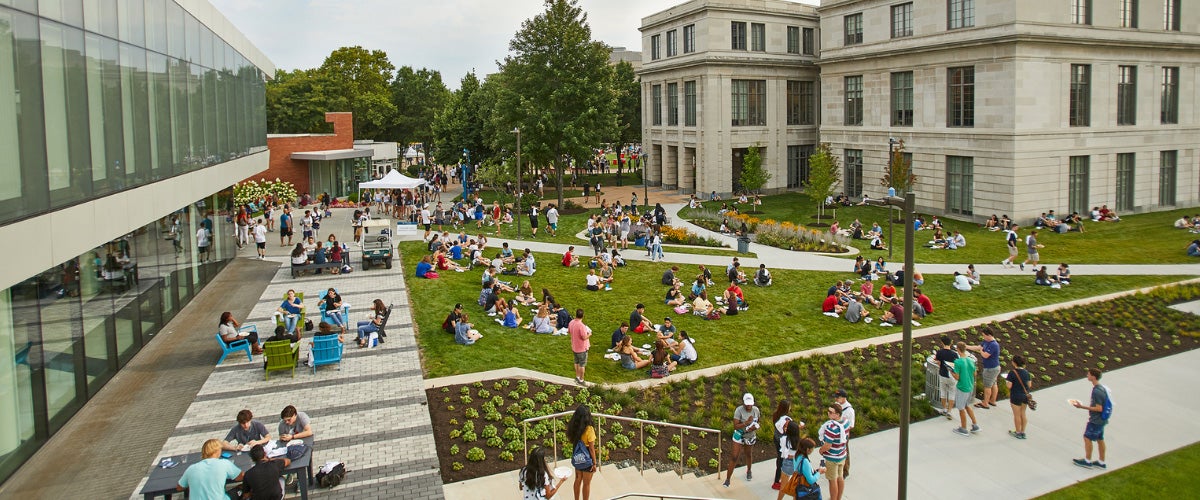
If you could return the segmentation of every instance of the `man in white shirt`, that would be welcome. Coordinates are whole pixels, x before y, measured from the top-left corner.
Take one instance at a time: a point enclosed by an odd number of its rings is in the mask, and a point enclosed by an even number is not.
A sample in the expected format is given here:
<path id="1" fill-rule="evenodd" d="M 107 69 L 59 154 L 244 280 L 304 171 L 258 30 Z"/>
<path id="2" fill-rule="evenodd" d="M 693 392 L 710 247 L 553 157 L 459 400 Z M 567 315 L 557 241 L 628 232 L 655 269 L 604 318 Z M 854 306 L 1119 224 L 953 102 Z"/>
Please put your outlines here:
<path id="1" fill-rule="evenodd" d="M 265 259 L 266 236 L 267 230 L 263 223 L 263 219 L 260 217 L 252 229 L 257 249 L 258 257 L 261 260 Z"/>
<path id="2" fill-rule="evenodd" d="M 850 431 L 855 427 L 855 411 L 847 397 L 847 392 L 843 389 L 839 389 L 834 394 L 835 402 L 842 406 L 842 413 L 840 422 L 843 426 L 845 430 L 844 437 L 847 443 L 846 448 L 846 459 L 842 468 L 843 478 L 849 477 L 850 459 L 850 448 L 848 444 L 850 437 Z"/>
<path id="3" fill-rule="evenodd" d="M 559 212 L 554 204 L 550 204 L 546 214 L 548 225 L 548 229 L 552 237 L 556 235 L 557 228 L 557 224 L 559 217 Z"/>

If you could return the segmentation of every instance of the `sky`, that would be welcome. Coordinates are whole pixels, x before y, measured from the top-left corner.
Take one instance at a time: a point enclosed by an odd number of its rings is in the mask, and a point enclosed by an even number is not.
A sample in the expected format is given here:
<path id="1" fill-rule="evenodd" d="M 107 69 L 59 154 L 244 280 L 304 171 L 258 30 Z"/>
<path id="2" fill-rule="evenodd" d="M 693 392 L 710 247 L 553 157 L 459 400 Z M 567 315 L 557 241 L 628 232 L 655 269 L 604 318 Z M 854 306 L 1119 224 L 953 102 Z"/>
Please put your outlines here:
<path id="1" fill-rule="evenodd" d="M 480 78 L 497 70 L 497 63 L 508 54 L 508 44 L 523 22 L 544 10 L 543 0 L 208 0 L 281 70 L 316 68 L 334 50 L 340 47 L 359 45 L 369 50 L 384 50 L 393 65 L 439 70 L 447 86 L 455 90 L 461 78 L 473 69 Z M 643 17 L 685 2 L 681 0 L 578 0 L 585 13 L 595 40 L 636 51 L 641 50 L 640 24 Z M 799 3 L 817 4 L 817 0 L 803 0 Z"/>

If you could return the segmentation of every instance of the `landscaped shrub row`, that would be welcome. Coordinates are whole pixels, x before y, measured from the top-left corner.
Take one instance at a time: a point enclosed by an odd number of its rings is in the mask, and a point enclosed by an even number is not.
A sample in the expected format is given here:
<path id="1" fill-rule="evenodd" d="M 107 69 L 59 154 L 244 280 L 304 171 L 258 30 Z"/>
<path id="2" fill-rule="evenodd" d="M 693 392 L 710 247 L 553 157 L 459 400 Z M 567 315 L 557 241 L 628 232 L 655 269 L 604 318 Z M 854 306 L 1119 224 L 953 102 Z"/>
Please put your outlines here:
<path id="1" fill-rule="evenodd" d="M 589 404 L 591 411 L 721 429 L 726 441 L 732 429 L 732 414 L 745 392 L 753 393 L 766 419 L 781 398 L 792 402 L 791 416 L 807 423 L 811 432 L 824 420 L 822 411 L 834 389 L 845 388 L 857 410 L 856 436 L 896 427 L 899 420 L 899 363 L 904 361 L 899 341 L 835 354 L 813 356 L 775 365 L 762 365 L 696 380 L 681 380 L 644 390 L 626 392 L 598 387 L 589 389 L 520 380 L 502 380 L 428 390 L 444 482 L 452 482 L 520 468 L 523 449 L 520 420 L 570 410 L 580 404 Z M 1171 304 L 1200 298 L 1200 285 L 1185 285 L 987 325 L 1001 344 L 1005 361 L 1013 354 L 1025 354 L 1037 389 L 1082 378 L 1087 367 L 1110 370 L 1200 347 L 1200 318 L 1168 308 Z M 670 464 L 682 459 L 707 473 L 718 469 L 716 436 L 691 433 L 677 444 L 666 429 L 646 430 L 648 459 Z M 936 349 L 937 339 L 925 338 L 913 342 L 913 421 L 934 416 L 934 408 L 923 403 L 925 358 Z M 628 424 L 604 422 L 607 461 L 638 459 L 639 433 Z M 563 425 L 547 423 L 531 426 L 530 445 L 550 445 L 551 432 L 563 433 Z M 951 333 L 950 338 L 974 344 L 980 340 L 980 326 Z M 759 459 L 766 458 L 769 446 L 758 446 Z M 760 440 L 770 440 L 769 427 L 759 433 Z M 569 445 L 560 433 L 561 457 Z"/>
<path id="2" fill-rule="evenodd" d="M 722 219 L 728 221 L 729 230 L 738 230 L 743 222 L 747 225 L 747 231 L 752 233 L 755 243 L 797 251 L 836 253 L 846 252 L 849 245 L 849 239 L 843 236 L 832 234 L 827 230 L 817 230 L 799 226 L 788 221 L 781 222 L 771 219 L 763 219 L 743 214 L 728 213 L 720 214 L 708 209 L 686 209 L 679 214 L 687 218 L 690 222 L 710 230 L 716 231 L 720 229 Z"/>

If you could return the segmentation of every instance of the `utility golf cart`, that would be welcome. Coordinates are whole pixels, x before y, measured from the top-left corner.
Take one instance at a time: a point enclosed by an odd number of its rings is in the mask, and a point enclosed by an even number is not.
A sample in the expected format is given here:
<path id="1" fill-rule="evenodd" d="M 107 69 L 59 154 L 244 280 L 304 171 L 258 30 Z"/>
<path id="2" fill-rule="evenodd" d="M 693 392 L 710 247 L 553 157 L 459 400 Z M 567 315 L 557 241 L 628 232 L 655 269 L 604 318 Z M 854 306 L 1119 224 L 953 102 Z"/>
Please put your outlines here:
<path id="1" fill-rule="evenodd" d="M 386 219 L 370 219 L 363 223 L 364 232 L 361 239 L 362 251 L 362 269 L 367 270 L 374 264 L 382 264 L 386 269 L 391 269 L 392 265 L 394 248 L 392 238 L 392 234 L 395 230 L 391 220 Z"/>

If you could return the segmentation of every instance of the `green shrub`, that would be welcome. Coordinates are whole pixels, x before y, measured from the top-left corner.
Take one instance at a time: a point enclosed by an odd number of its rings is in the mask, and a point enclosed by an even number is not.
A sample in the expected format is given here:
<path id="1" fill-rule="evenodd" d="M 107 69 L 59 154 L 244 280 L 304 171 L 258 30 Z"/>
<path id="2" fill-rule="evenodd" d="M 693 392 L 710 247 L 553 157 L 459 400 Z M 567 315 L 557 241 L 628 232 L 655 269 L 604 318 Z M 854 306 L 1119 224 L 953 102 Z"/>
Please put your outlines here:
<path id="1" fill-rule="evenodd" d="M 482 461 L 486 459 L 486 453 L 482 448 L 478 447 L 471 447 L 466 453 L 466 457 L 468 461 L 478 462 Z"/>

